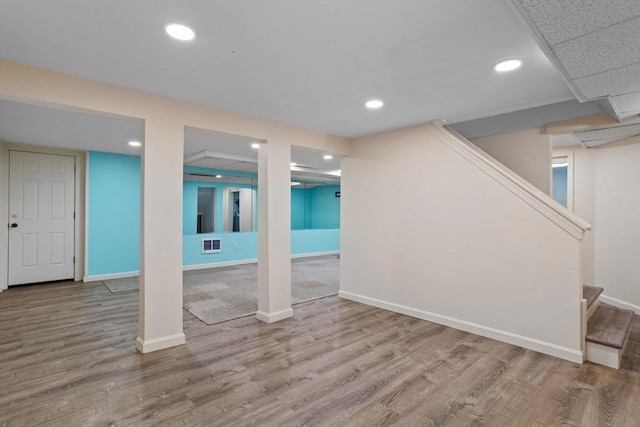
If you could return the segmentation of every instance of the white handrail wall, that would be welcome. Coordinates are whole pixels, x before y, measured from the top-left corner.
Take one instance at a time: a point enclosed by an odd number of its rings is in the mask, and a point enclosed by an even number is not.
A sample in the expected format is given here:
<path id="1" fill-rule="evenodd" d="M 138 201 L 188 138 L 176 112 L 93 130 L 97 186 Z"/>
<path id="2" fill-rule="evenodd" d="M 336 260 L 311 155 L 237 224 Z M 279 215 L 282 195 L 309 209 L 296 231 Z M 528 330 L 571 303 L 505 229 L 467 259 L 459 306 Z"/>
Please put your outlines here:
<path id="1" fill-rule="evenodd" d="M 341 191 L 341 296 L 350 299 L 443 324 L 578 362 L 583 361 L 581 310 L 580 240 L 589 225 L 554 202 L 550 198 L 466 140 L 438 124 L 428 124 L 355 139 L 352 155 L 343 159 Z"/>
<path id="2" fill-rule="evenodd" d="M 591 229 L 591 225 L 567 209 L 540 190 L 471 142 L 467 140 L 453 130 L 434 121 L 433 126 L 425 129 L 456 151 L 476 166 L 555 223 L 577 239 L 581 239 L 586 231 Z"/>

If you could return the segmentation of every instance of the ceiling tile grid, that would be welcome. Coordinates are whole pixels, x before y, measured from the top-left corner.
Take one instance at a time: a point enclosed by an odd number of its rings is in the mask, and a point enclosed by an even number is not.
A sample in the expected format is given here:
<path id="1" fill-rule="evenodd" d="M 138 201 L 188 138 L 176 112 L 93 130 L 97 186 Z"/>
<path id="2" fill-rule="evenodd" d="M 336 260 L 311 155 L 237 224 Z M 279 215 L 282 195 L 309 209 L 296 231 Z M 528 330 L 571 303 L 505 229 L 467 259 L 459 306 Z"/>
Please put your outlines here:
<path id="1" fill-rule="evenodd" d="M 640 92 L 629 93 L 629 94 L 614 96 L 609 99 L 610 102 L 619 117 L 623 118 L 627 118 L 635 114 L 635 112 L 640 111 Z"/>
<path id="2" fill-rule="evenodd" d="M 640 95 L 640 0 L 550 0 L 542 2 L 537 0 L 511 0 L 531 28 L 540 45 L 562 72 L 579 99 L 585 101 L 624 95 L 623 102 L 626 116 L 618 115 L 619 120 L 630 115 L 640 114 L 640 105 L 630 111 L 626 109 L 634 106 L 635 95 Z M 617 113 L 620 109 L 613 106 L 613 110 Z"/>
<path id="3" fill-rule="evenodd" d="M 631 17 L 640 15 L 640 2 L 636 0 L 548 0 L 544 1 L 536 0 L 517 0 L 543 36 L 549 45 L 553 46 L 563 42 L 612 25 L 625 21 Z"/>
<path id="4" fill-rule="evenodd" d="M 597 98 L 627 94 L 640 91 L 640 62 L 626 67 L 620 68 L 579 79 L 574 81 L 576 85 L 588 100 Z"/>
<path id="5" fill-rule="evenodd" d="M 552 47 L 554 52 L 566 70 L 570 77 L 576 79 L 623 67 L 634 64 L 640 63 L 640 16 L 614 26 L 611 26 L 559 44 Z"/>

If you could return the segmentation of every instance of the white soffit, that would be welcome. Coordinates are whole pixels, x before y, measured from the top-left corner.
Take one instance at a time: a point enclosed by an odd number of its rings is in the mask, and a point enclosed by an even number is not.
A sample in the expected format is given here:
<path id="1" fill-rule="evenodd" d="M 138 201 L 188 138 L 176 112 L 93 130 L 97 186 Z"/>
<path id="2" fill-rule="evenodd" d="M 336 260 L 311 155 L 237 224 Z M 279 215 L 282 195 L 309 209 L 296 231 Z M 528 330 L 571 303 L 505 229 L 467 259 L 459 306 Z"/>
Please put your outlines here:
<path id="1" fill-rule="evenodd" d="M 550 0 L 542 2 L 538 0 L 511 0 L 531 28 L 541 47 L 562 72 L 579 101 L 589 101 L 606 97 L 612 105 L 612 109 L 619 120 L 640 114 L 640 102 L 636 102 L 640 94 L 640 0 Z"/>
<path id="2" fill-rule="evenodd" d="M 552 139 L 553 149 L 558 148 L 565 147 L 576 146 L 580 144 L 580 140 L 572 133 L 564 133 L 566 134 L 555 135 L 551 135 Z"/>

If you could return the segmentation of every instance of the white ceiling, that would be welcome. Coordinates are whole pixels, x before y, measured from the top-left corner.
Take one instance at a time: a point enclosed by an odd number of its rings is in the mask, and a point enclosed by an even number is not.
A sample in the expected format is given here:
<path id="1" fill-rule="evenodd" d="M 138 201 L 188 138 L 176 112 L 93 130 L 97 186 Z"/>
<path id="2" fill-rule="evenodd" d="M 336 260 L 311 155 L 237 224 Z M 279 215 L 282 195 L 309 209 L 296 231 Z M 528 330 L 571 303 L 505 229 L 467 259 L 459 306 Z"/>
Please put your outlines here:
<path id="1" fill-rule="evenodd" d="M 181 99 L 339 135 L 351 137 L 443 118 L 451 123 L 548 104 L 574 98 L 562 77 L 537 45 L 527 26 L 509 2 L 502 0 L 285 1 L 204 1 L 0 0 L 0 54 L 3 58 L 81 77 Z M 171 40 L 163 32 L 163 25 L 174 20 L 194 27 L 199 37 L 191 44 Z M 498 61 L 512 56 L 524 59 L 523 68 L 501 76 L 490 68 Z M 387 104 L 379 111 L 364 110 L 363 103 L 373 97 L 381 97 Z"/>
<path id="2" fill-rule="evenodd" d="M 0 140 L 4 141 L 77 150 L 92 150 L 134 155 L 140 155 L 140 148 L 129 147 L 128 141 L 132 140 L 145 141 L 142 121 L 123 117 L 107 116 L 55 108 L 0 99 Z M 249 137 L 186 127 L 184 135 L 184 155 L 185 159 L 204 151 L 220 154 L 195 162 L 187 162 L 186 165 L 209 168 L 253 173 L 257 173 L 258 150 L 251 147 L 252 142 L 265 143 Z M 335 181 L 335 177 L 326 177 L 324 173 L 340 169 L 340 158 L 336 156 L 330 160 L 323 159 L 325 153 L 297 146 L 292 146 L 292 160 L 299 166 L 292 173 L 297 179 L 310 180 Z M 239 157 L 245 160 L 232 160 Z"/>
<path id="3" fill-rule="evenodd" d="M 0 57 L 94 80 L 164 95 L 345 136 L 355 136 L 443 118 L 467 138 L 542 126 L 548 122 L 601 113 L 602 107 L 593 103 L 580 104 L 572 99 L 571 90 L 585 100 L 580 84 L 594 82 L 592 96 L 609 95 L 610 111 L 621 117 L 631 117 L 640 110 L 640 70 L 640 3 L 636 0 L 511 0 L 515 7 L 507 0 L 403 0 L 332 2 L 311 0 L 289 1 L 185 1 L 0 0 Z M 130 139 L 143 139 L 143 127 L 139 120 L 51 108 L 0 99 L 0 136 L 1 140 L 67 148 L 138 154 L 125 143 Z M 257 151 L 250 148 L 251 138 L 189 128 L 185 130 L 185 157 L 206 150 L 257 159 Z M 292 157 L 305 170 L 325 171 L 339 169 L 339 159 L 324 161 L 321 153 L 294 147 Z M 180 43 L 166 38 L 161 27 L 171 20 L 193 25 L 199 36 L 194 43 Z M 522 69 L 499 76 L 490 68 L 496 61 L 512 56 L 525 60 Z M 220 158 L 198 163 L 202 166 L 254 171 L 255 161 L 233 162 Z M 381 111 L 366 111 L 362 102 L 378 95 L 387 103 Z M 554 139 L 554 145 L 575 144 L 576 138 L 568 134 L 564 141 Z"/>
<path id="4" fill-rule="evenodd" d="M 143 141 L 144 135 L 143 125 L 140 120 L 122 117 L 100 115 L 0 99 L 0 140 L 5 141 L 79 150 L 90 150 L 112 152 L 126 154 L 139 154 L 139 150 L 128 146 L 128 141 L 133 140 Z"/>

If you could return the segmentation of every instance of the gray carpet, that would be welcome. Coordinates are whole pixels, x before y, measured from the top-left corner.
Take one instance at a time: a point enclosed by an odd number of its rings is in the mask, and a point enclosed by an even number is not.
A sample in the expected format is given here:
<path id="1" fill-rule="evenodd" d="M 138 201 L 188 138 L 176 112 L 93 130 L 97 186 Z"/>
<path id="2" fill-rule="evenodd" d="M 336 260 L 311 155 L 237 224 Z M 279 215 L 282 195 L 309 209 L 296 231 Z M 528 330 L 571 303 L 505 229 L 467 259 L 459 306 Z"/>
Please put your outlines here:
<path id="1" fill-rule="evenodd" d="M 186 310 L 209 325 L 253 314 L 257 311 L 257 263 L 244 265 L 185 271 L 183 275 L 183 303 Z M 339 289 L 339 259 L 336 255 L 324 257 L 304 258 L 292 260 L 292 305 L 337 294 Z M 103 281 L 112 293 L 138 290 L 138 276 L 127 278 Z"/>

